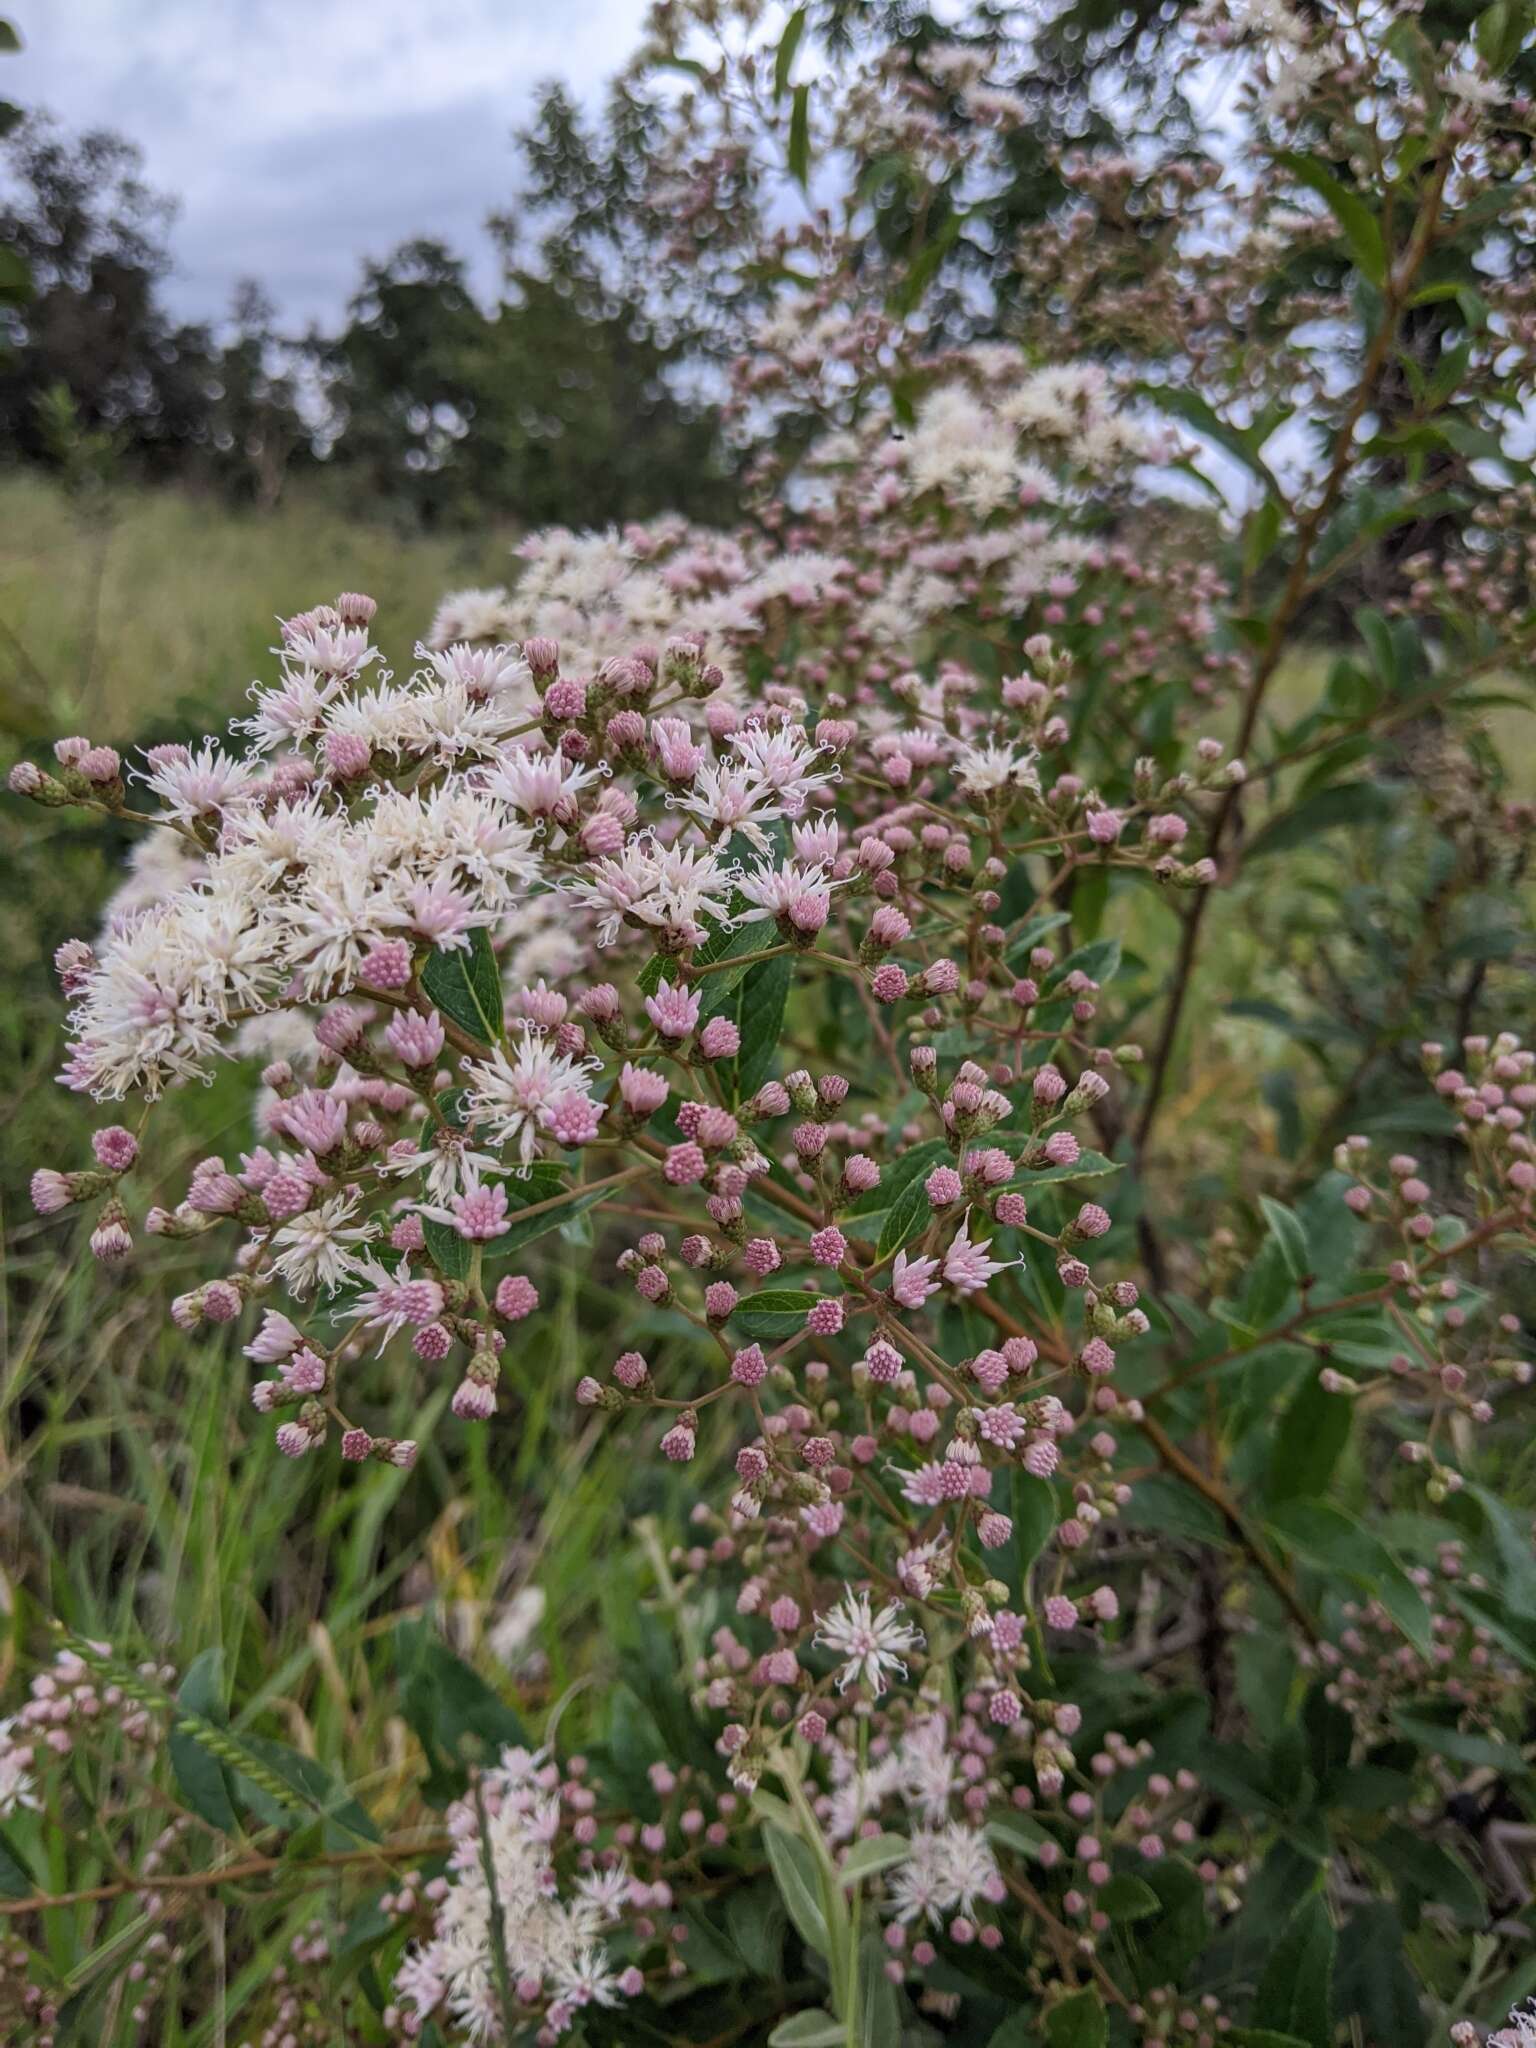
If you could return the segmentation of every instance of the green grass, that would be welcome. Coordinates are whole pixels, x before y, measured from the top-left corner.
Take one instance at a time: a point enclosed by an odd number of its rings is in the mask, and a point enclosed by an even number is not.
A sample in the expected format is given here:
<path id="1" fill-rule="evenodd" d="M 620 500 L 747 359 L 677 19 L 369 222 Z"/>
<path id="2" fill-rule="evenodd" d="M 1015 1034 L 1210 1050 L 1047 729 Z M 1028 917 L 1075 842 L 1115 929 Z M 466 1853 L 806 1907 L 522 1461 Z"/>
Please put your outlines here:
<path id="1" fill-rule="evenodd" d="M 455 585 L 501 582 L 507 574 L 509 534 L 491 531 L 468 538 L 405 537 L 359 516 L 357 508 L 321 494 L 294 496 L 271 514 L 241 513 L 221 504 L 171 492 L 114 491 L 98 513 L 83 515 L 54 485 L 35 477 L 13 476 L 0 485 L 0 721 L 12 734 L 41 737 L 78 729 L 109 743 L 138 739 L 145 720 L 160 721 L 181 704 L 221 718 L 253 678 L 271 674 L 277 617 L 355 588 L 378 598 L 386 643 L 403 651 L 424 633 L 441 594 Z"/>

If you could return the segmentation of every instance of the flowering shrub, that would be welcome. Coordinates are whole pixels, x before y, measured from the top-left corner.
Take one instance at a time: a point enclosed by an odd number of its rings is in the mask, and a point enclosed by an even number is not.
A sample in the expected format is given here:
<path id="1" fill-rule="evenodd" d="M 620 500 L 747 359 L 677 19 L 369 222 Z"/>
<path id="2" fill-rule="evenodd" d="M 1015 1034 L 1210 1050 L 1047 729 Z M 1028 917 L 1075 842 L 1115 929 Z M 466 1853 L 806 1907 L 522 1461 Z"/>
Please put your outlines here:
<path id="1" fill-rule="evenodd" d="M 1083 353 L 924 340 L 921 288 L 863 305 L 858 210 L 756 235 L 790 280 L 736 362 L 731 420 L 758 452 L 752 527 L 535 535 L 513 588 L 451 594 L 408 671 L 385 667 L 372 597 L 347 592 L 283 621 L 274 670 L 224 737 L 121 753 L 82 734 L 11 770 L 14 795 L 146 830 L 98 933 L 62 948 L 68 1086 L 102 1105 L 90 1160 L 38 1165 L 35 1207 L 86 1211 L 94 1257 L 119 1268 L 144 1234 L 199 1261 L 167 1310 L 192 1350 L 234 1325 L 277 1453 L 326 1467 L 488 1457 L 546 1389 L 549 1263 L 590 1246 L 628 1290 L 622 1314 L 587 1331 L 572 1407 L 615 1434 L 681 1520 L 644 1529 L 657 1598 L 607 1713 L 535 1727 L 417 1618 L 398 1637 L 401 1710 L 422 1769 L 386 1819 L 312 1756 L 232 1715 L 219 1653 L 186 1644 L 183 1682 L 72 1639 L 4 1734 L 0 1797 L 17 1830 L 0 1869 L 16 1915 L 54 1908 L 24 1833 L 93 1790 L 100 1811 L 153 1737 L 179 1802 L 154 1859 L 77 1897 L 142 1900 L 156 1943 L 126 2009 L 141 2028 L 191 1998 L 201 1899 L 235 1883 L 331 1883 L 346 1902 L 291 1924 L 283 1973 L 249 1998 L 251 2041 L 678 2041 L 1239 2044 L 1411 2043 L 1523 1994 L 1536 1567 L 1512 1482 L 1528 1381 L 1521 1271 L 1536 1243 L 1536 1058 L 1517 1033 L 1525 984 L 1422 970 L 1336 1101 L 1214 1202 L 1175 1096 L 1192 1021 L 1229 1001 L 1209 949 L 1214 900 L 1269 927 L 1265 859 L 1317 860 L 1339 824 L 1401 822 L 1387 775 L 1414 776 L 1413 734 L 1471 747 L 1476 684 L 1530 654 L 1525 475 L 1509 427 L 1531 384 L 1522 205 L 1530 111 L 1494 75 L 1520 54 L 1513 29 L 1436 50 L 1410 22 L 1211 18 L 1198 54 L 1236 50 L 1258 176 L 1234 195 L 1210 165 L 1074 160 L 1074 205 L 1030 238 L 1032 343 L 1070 299 Z M 792 78 L 804 10 L 769 51 L 722 46 L 656 175 L 714 236 L 778 130 L 804 183 L 812 99 Z M 895 50 L 828 87 L 827 147 L 891 152 L 958 202 L 975 167 L 902 87 L 914 59 Z M 156 1112 L 231 1057 L 260 1071 L 250 1134 L 167 1183 Z M 1273 710 L 1296 629 L 1370 572 L 1337 666 L 1300 714 Z M 929 92 L 1006 133 L 1022 105 L 961 42 L 925 58 Z M 38 2041 L 65 2040 L 112 1971 L 62 2001 L 19 1948 L 0 1979 Z M 1516 880 L 1530 815 L 1513 802 L 1468 826 L 1458 889 Z M 1258 485 L 1238 517 L 1210 520 L 1169 493 L 1220 449 Z M 1162 263 L 1116 278 L 1104 218 L 1156 206 L 1171 228 Z M 1420 1068 L 1350 1135 L 1367 1068 Z M 1309 445 L 1288 485 L 1268 444 L 1294 418 Z M 402 1387 L 419 1393 L 420 1436 L 382 1425 Z"/>

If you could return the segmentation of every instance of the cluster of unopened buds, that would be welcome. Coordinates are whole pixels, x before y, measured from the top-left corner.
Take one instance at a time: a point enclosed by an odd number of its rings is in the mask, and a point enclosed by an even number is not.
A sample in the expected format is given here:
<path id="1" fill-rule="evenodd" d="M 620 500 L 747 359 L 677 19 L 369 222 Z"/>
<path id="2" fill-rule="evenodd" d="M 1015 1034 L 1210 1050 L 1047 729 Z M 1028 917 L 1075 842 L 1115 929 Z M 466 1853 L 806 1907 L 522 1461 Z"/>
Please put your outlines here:
<path id="1" fill-rule="evenodd" d="M 1171 1986 L 1162 1986 L 1130 2005 L 1127 2016 L 1133 2024 L 1143 2029 L 1138 2048 L 1216 2048 L 1221 2039 L 1231 2032 L 1233 2023 L 1214 1993 L 1192 1995 Z"/>
<path id="2" fill-rule="evenodd" d="M 0 1727 L 0 1818 L 18 1806 L 36 1806 L 35 1773 L 53 1761 L 69 1757 L 83 1737 L 97 1744 L 108 1731 L 141 1748 L 157 1742 L 161 1728 L 152 1714 L 115 1684 L 102 1681 L 76 1652 L 65 1649 L 31 1679 L 27 1700 Z M 174 1681 L 174 1669 L 146 1663 L 139 1667 L 140 1676 L 161 1686 Z"/>
<path id="3" fill-rule="evenodd" d="M 1494 1631 L 1454 1604 L 1458 1587 L 1473 1594 L 1489 1592 L 1485 1579 L 1465 1566 L 1461 1545 L 1449 1542 L 1441 1544 L 1434 1567 L 1412 1566 L 1409 1574 L 1428 1608 L 1430 1646 L 1427 1654 L 1407 1640 L 1380 1602 L 1345 1602 L 1341 1610 L 1343 1626 L 1331 1637 L 1301 1650 L 1303 1663 L 1324 1673 L 1328 1698 L 1346 1709 L 1365 1738 L 1390 1739 L 1393 1709 L 1429 1694 L 1454 1705 L 1465 1726 L 1481 1726 L 1505 1710 L 1519 1681 L 1518 1670 L 1499 1649 Z"/>
<path id="4" fill-rule="evenodd" d="M 1438 1503 L 1461 1488 L 1464 1479 L 1454 1456 L 1466 1432 L 1491 1422 L 1499 1390 L 1530 1385 L 1535 1368 L 1520 1352 L 1524 1327 L 1518 1315 L 1491 1307 L 1486 1294 L 1449 1269 L 1493 1241 L 1532 1241 L 1536 1158 L 1529 1125 L 1536 1105 L 1536 1062 L 1511 1033 L 1496 1039 L 1470 1037 L 1462 1047 L 1469 1071 L 1447 1067 L 1439 1044 L 1423 1047 L 1425 1066 L 1437 1093 L 1458 1110 L 1457 1132 L 1468 1165 L 1463 1187 L 1471 1202 L 1438 1196 L 1415 1154 L 1394 1153 L 1382 1160 L 1369 1138 L 1351 1136 L 1336 1149 L 1335 1165 L 1351 1178 L 1342 1200 L 1355 1215 L 1392 1233 L 1395 1255 L 1387 1262 L 1386 1311 L 1403 1346 L 1373 1378 L 1325 1365 L 1320 1382 L 1328 1392 L 1360 1399 L 1394 1387 L 1410 1413 L 1427 1417 L 1428 1429 L 1400 1442 L 1400 1458 L 1421 1470 L 1429 1499 Z"/>
<path id="5" fill-rule="evenodd" d="M 249 2031 L 243 2035 L 237 2048 L 324 2048 L 336 2039 L 336 2027 L 352 2018 L 349 2008 L 362 2002 L 362 1994 L 349 1986 L 337 1987 L 334 1982 L 332 1939 L 323 1921 L 315 1919 L 289 1939 L 286 1957 L 273 1967 L 258 2004 L 259 2018 L 245 2020 Z"/>

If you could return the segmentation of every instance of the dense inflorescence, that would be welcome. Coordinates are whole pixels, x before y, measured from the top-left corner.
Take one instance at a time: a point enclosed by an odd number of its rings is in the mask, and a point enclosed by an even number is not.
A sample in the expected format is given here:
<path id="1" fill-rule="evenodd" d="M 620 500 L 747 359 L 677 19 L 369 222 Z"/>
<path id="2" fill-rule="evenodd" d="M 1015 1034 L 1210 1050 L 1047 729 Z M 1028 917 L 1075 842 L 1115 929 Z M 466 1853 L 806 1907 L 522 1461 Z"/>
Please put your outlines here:
<path id="1" fill-rule="evenodd" d="M 751 523 L 533 534 L 510 586 L 449 594 L 408 669 L 387 667 L 370 597 L 349 591 L 282 621 L 275 668 L 224 737 L 122 753 L 80 734 L 10 772 L 15 796 L 145 832 L 99 931 L 59 950 L 71 1039 L 61 1079 L 103 1110 L 89 1158 L 37 1168 L 36 1209 L 83 1212 L 94 1258 L 119 1270 L 146 1234 L 201 1265 L 165 1309 L 189 1346 L 237 1334 L 277 1452 L 325 1473 L 493 1449 L 544 1386 L 548 1236 L 591 1247 L 623 1312 L 585 1337 L 572 1425 L 616 1431 L 687 1526 L 642 1532 L 682 1681 L 648 1726 L 589 1755 L 509 1731 L 495 1699 L 436 1667 L 415 1721 L 441 1828 L 390 1842 L 390 1881 L 371 1900 L 376 2025 L 390 2039 L 622 2041 L 626 2013 L 712 1980 L 700 1949 L 771 1917 L 737 1891 L 776 1886 L 832 2014 L 791 2013 L 804 2041 L 992 2024 L 997 1989 L 1071 2040 L 1208 2048 L 1237 2024 L 1322 2039 L 1335 1920 L 1392 1883 L 1391 1922 L 1469 1923 L 1471 1879 L 1433 1831 L 1472 1809 L 1491 1832 L 1522 1761 L 1517 1685 L 1536 1664 L 1528 1533 L 1485 1482 L 1532 1375 L 1517 1278 L 1536 1238 L 1536 1059 L 1512 1030 L 1477 1028 L 1484 977 L 1445 982 L 1420 1086 L 1358 1126 L 1350 1085 L 1294 1146 L 1247 1161 L 1235 1201 L 1167 1140 L 1170 1076 L 1193 1011 L 1237 1012 L 1203 953 L 1211 900 L 1386 798 L 1361 767 L 1379 749 L 1452 817 L 1463 895 L 1519 879 L 1531 809 L 1446 790 L 1457 694 L 1530 657 L 1529 489 L 1482 484 L 1531 371 L 1523 254 L 1491 199 L 1524 191 L 1520 105 L 1464 50 L 1278 8 L 1262 23 L 1207 9 L 1198 53 L 1233 52 L 1259 169 L 1240 189 L 1207 160 L 1075 154 L 1059 166 L 1072 201 L 1027 238 L 1019 345 L 973 344 L 892 279 L 873 304 L 859 205 L 772 230 L 742 200 L 806 90 L 734 44 L 688 102 L 646 191 L 682 246 L 790 278 L 731 359 L 728 423 L 753 456 Z M 236 1795 L 270 1827 L 315 1823 L 337 1870 L 382 1851 L 363 1812 L 227 1720 L 207 1669 L 185 1681 L 69 1648 L 0 1740 L 0 1813 L 61 1803 L 78 1729 L 104 1710 L 130 1746 L 162 1729 L 199 1819 L 230 1832 Z M 920 161 L 954 210 L 998 168 L 1030 105 L 997 48 L 884 49 L 831 100 L 822 146 Z M 196 1160 L 166 1197 L 156 1110 L 231 1060 L 260 1071 L 249 1140 Z M 1313 710 L 1282 725 L 1270 692 L 1298 628 L 1368 557 L 1372 602 Z M 321 2040 L 338 1930 L 305 1923 L 271 1987 L 260 2041 Z M 1175 495 L 1214 445 L 1259 493 L 1228 521 Z M 1169 942 L 1119 994 L 1123 906 L 1151 900 Z M 1296 411 L 1316 443 L 1288 485 L 1265 450 Z M 178 1823 L 154 1850 L 195 1891 L 197 1839 Z M 153 1896 L 168 1970 L 195 1915 Z M 1328 994 L 1340 979 L 1307 926 L 1296 949 Z M 1322 160 L 1391 188 L 1375 213 Z M 664 48 L 711 9 L 658 9 Z M 1402 1015 L 1367 1046 L 1361 1071 L 1403 1045 Z M 1145 1676 L 1193 1658 L 1200 1696 Z M 418 1394 L 422 1442 L 384 1427 Z M 1045 346 L 1074 306 L 1080 354 Z"/>

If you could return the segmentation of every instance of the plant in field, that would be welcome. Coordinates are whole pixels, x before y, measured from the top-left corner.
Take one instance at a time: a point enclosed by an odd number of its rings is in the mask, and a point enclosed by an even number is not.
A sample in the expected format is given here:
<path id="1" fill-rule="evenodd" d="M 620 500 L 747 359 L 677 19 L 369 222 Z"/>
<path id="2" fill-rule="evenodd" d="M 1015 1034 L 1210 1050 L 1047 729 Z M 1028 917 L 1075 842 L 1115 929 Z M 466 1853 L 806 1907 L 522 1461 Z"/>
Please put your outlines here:
<path id="1" fill-rule="evenodd" d="M 591 1247 L 624 1283 L 626 1312 L 589 1339 L 571 1419 L 614 1430 L 679 1525 L 640 1524 L 656 1597 L 593 1741 L 560 1748 L 561 1702 L 540 1735 L 415 1620 L 399 1638 L 402 1707 L 422 1768 L 381 1825 L 327 1768 L 232 1717 L 217 1657 L 190 1663 L 179 1692 L 74 1642 L 71 1687 L 116 1686 L 204 1830 L 168 1834 L 153 1891 L 175 1969 L 197 1940 L 189 1899 L 244 1879 L 342 1890 L 349 1912 L 301 1921 L 261 2039 L 323 2039 L 330 1983 L 361 2040 L 879 2042 L 1284 2048 L 1407 2042 L 1519 1995 L 1531 1765 L 1522 1690 L 1536 1666 L 1536 1578 L 1517 1470 L 1530 1368 L 1521 1282 L 1536 1240 L 1536 1058 L 1518 1032 L 1523 807 L 1458 812 L 1422 763 L 1454 756 L 1481 682 L 1530 659 L 1519 418 L 1532 382 L 1524 248 L 1529 110 L 1498 82 L 1524 32 L 1486 16 L 1473 47 L 1435 47 L 1409 22 L 1328 11 L 1321 18 L 1211 16 L 1197 58 L 1240 66 L 1246 176 L 1174 160 L 1063 166 L 1081 200 L 1033 233 L 1015 346 L 924 331 L 925 237 L 872 296 L 857 191 L 796 230 L 736 219 L 776 286 L 735 372 L 732 420 L 760 454 L 752 525 L 535 534 L 513 587 L 451 594 L 408 673 L 385 667 L 371 598 L 350 592 L 283 621 L 275 670 L 225 736 L 122 754 L 81 734 L 11 771 L 16 796 L 146 828 L 99 932 L 62 948 L 70 1087 L 103 1105 L 91 1162 L 40 1164 L 35 1206 L 87 1210 L 95 1258 L 119 1269 L 142 1232 L 201 1261 L 166 1312 L 191 1345 L 236 1325 L 278 1452 L 317 1468 L 486 1457 L 541 1395 L 549 1239 Z M 1343 825 L 1383 826 L 1394 775 L 1450 824 L 1425 929 L 1407 985 L 1349 1022 L 1362 1056 L 1320 1107 L 1293 1085 L 1281 1102 L 1302 1135 L 1214 1195 L 1202 1171 L 1191 1029 L 1232 1002 L 1212 923 Z M 804 10 L 766 47 L 748 8 L 657 158 L 658 201 L 742 186 L 777 138 L 803 187 L 815 140 L 941 183 L 961 236 L 972 163 L 887 54 L 811 88 L 793 85 Z M 23 1832 L 74 1808 L 55 1677 L 0 1749 L 17 1841 L 0 1870 L 20 1912 L 50 1910 Z M 259 1070 L 249 1135 L 165 1183 L 156 1108 L 231 1057 Z M 1284 659 L 1304 621 L 1341 604 L 1351 640 L 1314 703 L 1277 713 Z M 1306 993 L 1341 982 L 1296 914 L 1264 900 L 1248 934 Z M 923 61 L 990 129 L 1022 118 L 982 55 L 960 43 Z M 1494 878 L 1511 942 L 1454 972 L 1462 897 Z M 1176 500 L 1219 450 L 1249 478 L 1222 518 Z M 1152 206 L 1167 231 L 1127 275 L 1105 216 Z M 111 1964 L 67 2005 L 32 1986 L 30 2010 L 63 2040 Z M 418 1436 L 380 1426 L 401 1386 L 422 1392 Z M 1398 1084 L 1351 1129 L 1363 1078 Z M 133 1871 L 105 1882 L 106 1903 L 151 1891 Z M 714 13 L 663 8 L 669 38 Z"/>

